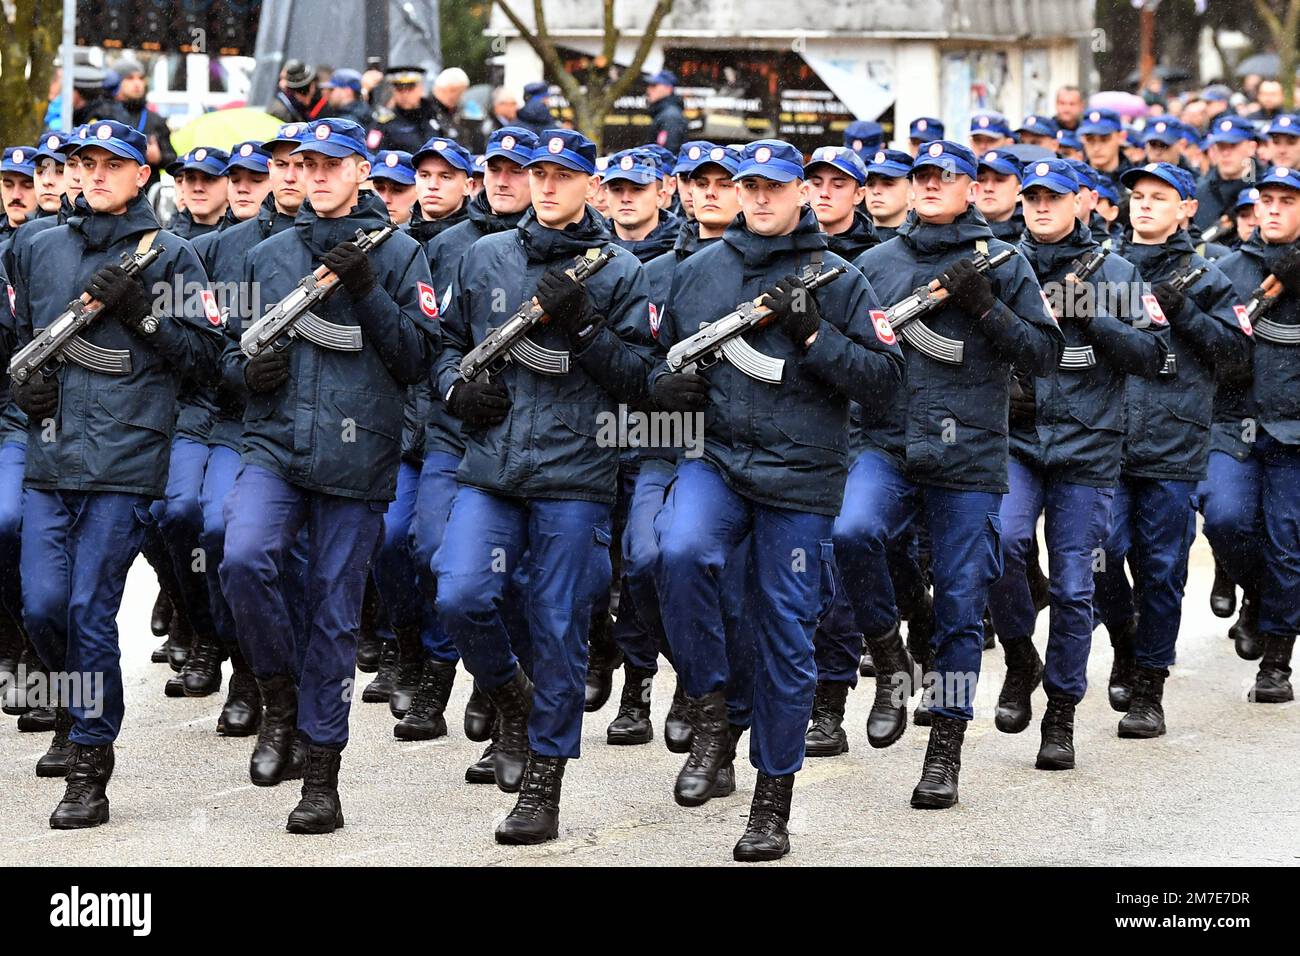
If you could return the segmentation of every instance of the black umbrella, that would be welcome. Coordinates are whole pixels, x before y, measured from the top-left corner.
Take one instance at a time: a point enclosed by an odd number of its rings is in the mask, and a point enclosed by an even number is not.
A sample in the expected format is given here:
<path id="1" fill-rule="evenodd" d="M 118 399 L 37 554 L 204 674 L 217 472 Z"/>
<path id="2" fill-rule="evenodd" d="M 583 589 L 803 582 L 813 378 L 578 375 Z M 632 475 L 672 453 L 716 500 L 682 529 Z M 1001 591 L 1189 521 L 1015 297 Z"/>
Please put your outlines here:
<path id="1" fill-rule="evenodd" d="M 1189 72 L 1179 67 L 1159 66 L 1154 67 L 1154 75 L 1167 82 L 1180 82 L 1188 80 L 1190 76 Z M 1141 74 L 1139 70 L 1134 70 L 1127 76 L 1127 84 L 1138 84 L 1141 79 Z"/>
<path id="2" fill-rule="evenodd" d="M 1258 53 L 1248 57 L 1238 64 L 1235 70 L 1235 76 L 1242 77 L 1251 74 L 1255 74 L 1265 78 L 1276 78 L 1279 67 L 1279 56 L 1274 53 Z"/>

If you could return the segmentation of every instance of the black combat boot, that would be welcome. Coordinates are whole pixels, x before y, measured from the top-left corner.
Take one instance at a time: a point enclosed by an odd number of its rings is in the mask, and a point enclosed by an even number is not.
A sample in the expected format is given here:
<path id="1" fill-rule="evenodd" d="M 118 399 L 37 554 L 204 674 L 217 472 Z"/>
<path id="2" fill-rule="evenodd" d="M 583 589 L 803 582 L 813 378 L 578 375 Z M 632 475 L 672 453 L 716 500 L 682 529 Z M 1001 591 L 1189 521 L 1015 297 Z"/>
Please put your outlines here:
<path id="1" fill-rule="evenodd" d="M 377 590 L 372 577 L 368 577 L 361 613 L 359 630 L 356 666 L 359 671 L 365 673 L 375 673 L 379 665 L 383 642 L 377 632 L 379 612 L 379 602 Z"/>
<path id="2" fill-rule="evenodd" d="M 605 705 L 612 693 L 612 674 L 622 662 L 622 654 L 612 637 L 612 622 L 606 613 L 593 614 L 589 634 L 589 651 L 584 708 L 586 712 L 598 711 Z"/>
<path id="3" fill-rule="evenodd" d="M 206 697 L 219 691 L 222 681 L 222 671 L 221 666 L 225 656 L 224 650 L 214 633 L 196 633 L 182 675 L 185 697 Z"/>
<path id="4" fill-rule="evenodd" d="M 287 773 L 297 735 L 297 690 L 291 677 L 278 676 L 264 680 L 257 680 L 263 704 L 263 713 L 255 747 L 250 760 L 250 778 L 253 784 L 260 786 L 273 786 L 288 778 Z"/>
<path id="5" fill-rule="evenodd" d="M 498 751 L 499 721 L 494 719 L 490 735 L 490 740 L 479 760 L 469 766 L 464 774 L 466 782 L 472 784 L 496 784 L 495 763 L 496 755 Z"/>
<path id="6" fill-rule="evenodd" d="M 805 748 L 807 757 L 823 757 L 836 756 L 849 752 L 848 736 L 842 725 L 849 686 L 846 682 L 817 681 L 812 707 L 811 724 L 805 735 Z"/>
<path id="7" fill-rule="evenodd" d="M 164 638 L 164 642 L 151 652 L 151 663 L 167 663 L 169 659 L 169 649 L 168 636 L 173 615 L 173 608 L 169 595 L 160 587 L 151 613 L 150 624 L 151 631 L 155 636 Z"/>
<path id="8" fill-rule="evenodd" d="M 68 775 L 70 762 L 72 758 L 74 745 L 70 742 L 69 735 L 73 726 L 72 716 L 67 708 L 60 707 L 55 709 L 55 722 L 54 735 L 47 752 L 38 759 L 35 771 L 37 777 L 59 777 Z"/>
<path id="9" fill-rule="evenodd" d="M 382 644 L 376 675 L 363 690 L 361 700 L 365 703 L 388 703 L 392 694 L 399 662 L 399 650 L 395 640 L 385 640 Z"/>
<path id="10" fill-rule="evenodd" d="M 637 668 L 626 662 L 624 666 L 624 683 L 617 716 L 607 727 L 607 743 L 611 745 L 637 745 L 650 743 L 653 739 L 653 729 L 650 717 L 652 688 L 655 671 Z"/>
<path id="11" fill-rule="evenodd" d="M 338 776 L 341 759 L 341 751 L 308 743 L 307 747 L 300 801 L 289 815 L 286 828 L 289 832 L 303 834 L 330 833 L 345 826 L 338 790 Z"/>
<path id="12" fill-rule="evenodd" d="M 1136 635 L 1136 623 L 1130 620 L 1118 631 L 1110 634 L 1114 657 L 1108 685 L 1108 697 L 1111 708 L 1116 712 L 1127 713 L 1130 707 L 1133 686 L 1136 679 L 1136 666 L 1134 643 Z"/>
<path id="13" fill-rule="evenodd" d="M 8 614 L 0 610 L 0 685 L 7 689 L 17 680 L 19 662 L 22 657 L 24 643 L 21 630 Z"/>
<path id="14" fill-rule="evenodd" d="M 164 643 L 167 648 L 168 663 L 173 671 L 179 673 L 185 665 L 190 649 L 195 637 L 187 617 L 182 608 L 175 606 L 172 617 L 167 639 Z"/>
<path id="15" fill-rule="evenodd" d="M 1049 697 L 1047 706 L 1041 723 L 1041 743 L 1035 766 L 1042 770 L 1068 770 L 1075 768 L 1075 753 L 1073 739 L 1073 727 L 1076 705 L 1072 702 Z"/>
<path id="16" fill-rule="evenodd" d="M 1282 636 L 1269 634 L 1264 637 L 1265 647 L 1255 683 L 1248 696 L 1252 702 L 1263 703 L 1284 703 L 1294 699 L 1293 689 L 1289 679 L 1291 674 L 1290 664 L 1295 640 L 1295 635 Z"/>
<path id="17" fill-rule="evenodd" d="M 36 691 L 45 669 L 31 644 L 27 642 L 20 652 L 15 670 L 14 680 L 7 686 L 3 702 L 0 706 L 0 711 L 9 716 L 21 716 L 33 709 L 33 699 L 37 696 Z"/>
<path id="18" fill-rule="evenodd" d="M 664 722 L 664 739 L 667 749 L 674 753 L 687 753 L 691 745 L 692 731 L 684 687 L 679 678 L 676 684 L 674 694 Z"/>
<path id="19" fill-rule="evenodd" d="M 496 721 L 495 707 L 489 697 L 483 693 L 475 682 L 465 708 L 463 724 L 466 737 L 471 741 L 480 742 L 487 740 L 494 733 Z"/>
<path id="20" fill-rule="evenodd" d="M 496 843 L 511 845 L 533 845 L 556 839 L 558 835 L 559 811 L 562 781 L 567 759 L 543 756 L 529 750 L 527 757 L 527 764 L 516 805 L 495 830 Z"/>
<path id="21" fill-rule="evenodd" d="M 906 648 L 913 661 L 919 679 L 912 692 L 920 691 L 920 696 L 912 718 L 916 726 L 929 726 L 931 718 L 929 707 L 933 694 L 931 673 L 934 656 L 932 641 L 935 627 L 932 596 L 927 591 L 922 593 L 922 598 L 913 616 L 909 618 Z"/>
<path id="22" fill-rule="evenodd" d="M 228 694 L 217 723 L 217 733 L 222 736 L 243 737 L 256 733 L 261 722 L 263 709 L 261 695 L 257 682 L 240 650 L 236 648 L 231 653 L 232 673 L 228 686 Z"/>
<path id="23" fill-rule="evenodd" d="M 424 669 L 425 654 L 420 635 L 420 629 L 418 625 L 394 628 L 399 656 L 399 662 L 394 676 L 393 687 L 388 700 L 390 711 L 395 718 L 401 719 L 407 713 Z"/>
<path id="24" fill-rule="evenodd" d="M 447 735 L 448 730 L 444 714 L 456 673 L 456 663 L 426 659 L 408 710 L 392 731 L 395 738 L 405 740 L 428 740 Z"/>
<path id="25" fill-rule="evenodd" d="M 507 683 L 488 692 L 498 712 L 499 728 L 498 747 L 494 761 L 495 780 L 499 789 L 510 794 L 519 791 L 529 755 L 528 723 L 533 704 L 534 687 L 522 668 L 518 668 L 514 677 Z"/>
<path id="26" fill-rule="evenodd" d="M 999 731 L 1011 734 L 1020 733 L 1028 726 L 1032 716 L 1031 698 L 1033 692 L 1041 682 L 1043 674 L 1043 663 L 1030 637 L 1003 640 L 1007 670 L 995 713 L 995 725 Z"/>
<path id="27" fill-rule="evenodd" d="M 56 716 L 56 709 L 52 707 L 41 706 L 30 709 L 18 716 L 16 723 L 18 731 L 26 733 L 47 733 L 55 730 Z"/>
<path id="28" fill-rule="evenodd" d="M 903 643 L 897 625 L 884 634 L 866 638 L 876 664 L 875 695 L 867 720 L 867 735 L 870 746 L 877 749 L 888 747 L 901 738 L 907 727 L 907 707 L 909 699 L 918 689 L 916 666 Z"/>
<path id="29" fill-rule="evenodd" d="M 718 771 L 717 782 L 711 795 L 712 799 L 726 797 L 735 793 L 736 787 L 734 763 L 736 755 L 738 743 L 747 728 L 728 724 L 728 749 L 725 761 Z"/>
<path id="30" fill-rule="evenodd" d="M 932 724 L 920 780 L 911 797 L 911 807 L 921 809 L 942 809 L 951 807 L 958 802 L 958 782 L 961 763 L 961 750 L 966 728 L 966 721 L 935 714 L 931 714 Z"/>
<path id="31" fill-rule="evenodd" d="M 727 760 L 730 743 L 725 693 L 717 690 L 698 698 L 688 698 L 688 706 L 693 732 L 690 752 L 676 780 L 673 796 L 679 805 L 689 807 L 698 806 L 707 802 L 714 794 L 720 768 Z"/>
<path id="32" fill-rule="evenodd" d="M 1216 556 L 1214 564 L 1214 577 L 1210 597 L 1210 606 L 1213 613 L 1216 617 L 1225 618 L 1231 617 L 1236 609 L 1236 587 Z"/>
<path id="33" fill-rule="evenodd" d="M 105 791 L 114 769 L 114 753 L 112 744 L 94 746 L 73 744 L 66 777 L 67 781 L 65 793 L 49 819 L 51 829 L 79 829 L 95 827 L 109 822 L 109 802 Z"/>
<path id="34" fill-rule="evenodd" d="M 874 677 L 876 674 L 875 662 L 871 651 L 869 645 L 864 645 L 859 664 L 859 675 L 866 677 Z"/>
<path id="35" fill-rule="evenodd" d="M 1252 661 L 1260 659 L 1264 652 L 1264 641 L 1258 632 L 1259 610 L 1258 595 L 1243 594 L 1240 613 L 1237 620 L 1229 631 L 1229 636 L 1233 639 L 1237 655 L 1244 660 Z"/>
<path id="36" fill-rule="evenodd" d="M 1131 698 L 1129 710 L 1118 724 L 1118 736 L 1122 738 L 1153 738 L 1166 734 L 1166 728 L 1162 705 L 1164 682 L 1168 674 L 1168 670 L 1147 668 L 1139 665 L 1136 670 L 1136 676 Z"/>
<path id="37" fill-rule="evenodd" d="M 283 774 L 282 780 L 303 779 L 308 749 L 308 744 L 305 738 L 294 730 L 290 746 L 288 763 Z"/>
<path id="38" fill-rule="evenodd" d="M 759 862 L 779 859 L 790 852 L 788 829 L 794 778 L 793 774 L 777 777 L 771 777 L 758 772 L 746 830 L 733 849 L 733 860 L 741 862 Z"/>

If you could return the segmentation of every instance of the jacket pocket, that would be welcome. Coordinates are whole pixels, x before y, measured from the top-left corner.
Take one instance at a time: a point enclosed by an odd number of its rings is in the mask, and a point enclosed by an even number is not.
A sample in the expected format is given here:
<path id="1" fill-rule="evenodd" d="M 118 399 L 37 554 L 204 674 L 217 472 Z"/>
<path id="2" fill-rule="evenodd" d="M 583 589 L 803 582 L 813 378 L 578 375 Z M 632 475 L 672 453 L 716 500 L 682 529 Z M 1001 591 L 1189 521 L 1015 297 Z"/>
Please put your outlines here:
<path id="1" fill-rule="evenodd" d="M 110 387 L 96 390 L 94 404 L 88 407 L 83 435 L 87 470 L 101 480 L 115 484 L 145 488 L 157 486 L 168 469 L 171 439 L 175 418 L 175 395 L 166 389 Z"/>
<path id="2" fill-rule="evenodd" d="M 402 396 L 355 390 L 320 388 L 316 412 L 312 456 L 312 476 L 315 482 L 326 486 L 381 493 L 391 495 L 400 451 L 403 404 Z"/>

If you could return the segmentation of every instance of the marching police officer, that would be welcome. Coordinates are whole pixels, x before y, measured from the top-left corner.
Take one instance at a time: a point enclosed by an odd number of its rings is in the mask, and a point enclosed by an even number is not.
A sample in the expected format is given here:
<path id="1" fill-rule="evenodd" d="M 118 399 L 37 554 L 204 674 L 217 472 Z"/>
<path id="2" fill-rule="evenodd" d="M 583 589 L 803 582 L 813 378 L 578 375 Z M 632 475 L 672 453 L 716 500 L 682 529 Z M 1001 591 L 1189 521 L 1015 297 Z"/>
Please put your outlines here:
<path id="1" fill-rule="evenodd" d="M 878 122 L 858 120 L 846 125 L 843 136 L 843 145 L 852 150 L 865 160 L 865 158 L 884 146 L 884 135 L 883 128 Z"/>
<path id="2" fill-rule="evenodd" d="M 335 349 L 298 336 L 286 348 L 267 347 L 245 363 L 232 340 L 223 359 L 228 367 L 243 364 L 249 395 L 244 417 L 242 468 L 225 502 L 226 538 L 220 574 L 242 648 L 257 679 L 264 705 L 260 751 L 254 751 L 254 770 L 264 763 L 264 782 L 276 783 L 288 762 L 294 720 L 306 743 L 302 800 L 289 816 L 287 828 L 296 833 L 330 832 L 344 824 L 337 786 L 341 752 L 348 740 L 349 682 L 354 672 L 357 631 L 366 579 L 382 533 L 382 514 L 395 495 L 404 389 L 425 376 L 439 341 L 435 303 L 426 262 L 416 242 L 398 233 L 368 254 L 355 241 L 359 229 L 372 235 L 389 224 L 381 199 L 358 188 L 370 173 L 363 128 L 349 120 L 331 118 L 314 122 L 293 154 L 302 156 L 306 197 L 291 228 L 257 244 L 245 259 L 245 280 L 271 302 L 280 301 L 320 264 L 335 275 L 343 289 L 313 311 L 320 320 L 355 331 L 360 348 Z M 297 688 L 291 617 L 277 574 L 301 529 L 307 530 L 309 616 L 305 624 L 305 658 Z"/>
<path id="3" fill-rule="evenodd" d="M 681 413 L 711 409 L 706 421 L 703 457 L 682 460 L 659 521 L 660 593 L 674 597 L 661 606 L 664 624 L 689 701 L 693 731 L 691 750 L 675 784 L 674 797 L 683 806 L 698 806 L 714 795 L 719 772 L 731 753 L 725 690 L 727 669 L 720 576 L 745 535 L 751 535 L 750 569 L 744 576 L 746 619 L 761 664 L 756 668 L 750 758 L 758 773 L 748 824 L 732 855 L 738 860 L 772 860 L 790 852 L 787 829 L 795 774 L 803 763 L 804 739 L 815 688 L 813 630 L 831 595 L 833 516 L 845 486 L 848 402 L 887 399 L 900 380 L 903 363 L 891 333 L 867 322 L 876 298 L 860 274 L 830 250 L 812 211 L 804 207 L 803 157 L 790 143 L 764 139 L 747 145 L 735 177 L 743 213 L 716 243 L 678 265 L 659 331 L 659 347 L 668 349 L 748 301 L 761 298 L 775 320 L 747 340 L 753 348 L 784 363 L 781 384 L 752 379 L 728 362 L 717 363 L 705 374 L 673 371 L 661 360 L 651 380 L 658 405 Z M 845 267 L 846 274 L 815 294 L 805 290 L 800 273 Z"/>
<path id="4" fill-rule="evenodd" d="M 1224 113 L 1212 123 L 1207 140 L 1212 168 L 1196 184 L 1195 195 L 1198 205 L 1193 223 L 1201 230 L 1208 229 L 1233 207 L 1241 189 L 1259 179 L 1264 167 L 1254 156 L 1257 147 L 1256 132 L 1252 123 L 1242 118 Z"/>
<path id="5" fill-rule="evenodd" d="M 909 195 L 910 187 L 909 174 L 914 157 L 897 150 L 885 149 L 873 153 L 866 165 L 866 208 L 872 219 L 875 233 L 881 243 L 893 237 L 906 218 L 910 207 Z"/>
<path id="6" fill-rule="evenodd" d="M 579 132 L 546 130 L 528 163 L 532 207 L 515 230 L 484 237 L 463 258 L 443 320 L 446 346 L 438 363 L 436 393 L 461 422 L 466 448 L 457 475 L 460 485 L 435 559 L 438 616 L 479 687 L 494 701 L 501 722 L 494 770 L 499 788 L 520 793 L 514 808 L 495 830 L 500 843 L 539 843 L 557 837 L 561 782 L 567 761 L 578 756 L 583 709 L 588 627 L 593 603 L 610 586 L 610 509 L 616 494 L 618 443 L 597 440 L 603 419 L 617 415 L 616 402 L 636 403 L 645 393 L 651 341 L 644 276 L 634 256 L 614 246 L 612 259 L 583 286 L 567 275 L 578 257 L 596 256 L 611 243 L 607 229 L 585 205 L 597 156 L 594 144 Z M 528 333 L 535 347 L 567 353 L 568 372 L 547 375 L 515 360 L 498 373 L 466 381 L 459 372 L 462 357 L 517 306 L 535 298 L 550 321 Z M 532 681 L 522 671 L 502 614 L 509 583 L 526 558 L 527 613 L 534 660 Z"/>
<path id="7" fill-rule="evenodd" d="M 49 820 L 53 829 L 94 827 L 108 821 L 107 785 L 113 769 L 113 744 L 122 723 L 123 693 L 115 620 L 129 568 L 139 550 L 150 500 L 163 495 L 179 378 L 209 375 L 220 348 L 220 334 L 211 320 L 212 312 L 193 295 L 180 301 L 148 292 L 158 283 L 169 290 L 207 284 L 202 267 L 187 243 L 160 229 L 142 191 L 149 177 L 143 133 L 114 121 L 103 121 L 78 145 L 83 193 L 66 224 L 40 233 L 16 263 L 15 312 L 20 344 L 50 324 L 83 291 L 106 307 L 102 318 L 82 334 L 85 339 L 120 358 L 117 375 L 67 362 L 53 375 L 35 374 L 14 391 L 29 420 L 22 568 L 24 616 L 29 634 L 49 670 L 78 675 L 78 693 L 61 702 L 55 740 L 40 769 L 43 775 L 67 774 L 67 792 Z M 160 257 L 136 278 L 117 264 L 122 253 L 140 254 L 156 248 Z"/>
<path id="8" fill-rule="evenodd" d="M 989 150 L 979 157 L 976 206 L 985 217 L 995 238 L 1013 244 L 1019 242 L 1025 228 L 1024 216 L 1018 200 L 1021 187 L 1021 163 L 1014 155 L 1000 150 Z"/>
<path id="9" fill-rule="evenodd" d="M 674 158 L 683 144 L 687 130 L 687 125 L 683 111 L 683 101 L 675 92 L 677 78 L 671 71 L 664 69 L 648 78 L 646 90 L 652 121 L 652 143 L 666 149 Z"/>
<path id="10" fill-rule="evenodd" d="M 1082 142 L 1088 164 L 1102 174 L 1108 175 L 1117 180 L 1121 180 L 1124 173 L 1133 166 L 1122 153 L 1123 137 L 1122 123 L 1117 113 L 1108 109 L 1091 109 L 1084 114 L 1076 132 Z"/>
<path id="11" fill-rule="evenodd" d="M 178 212 L 172 223 L 172 231 L 183 238 L 192 239 L 217 229 L 226 211 L 228 182 L 222 173 L 230 157 L 226 151 L 201 145 L 187 152 L 169 169 L 176 177 L 185 199 L 185 208 Z"/>
<path id="12" fill-rule="evenodd" d="M 922 775 L 910 801 L 915 808 L 946 808 L 956 803 L 962 739 L 973 712 L 973 694 L 984 642 L 983 614 L 989 588 L 1002 572 L 998 508 L 1007 488 L 1009 370 L 1046 375 L 1057 361 L 1062 337 L 1027 262 L 1019 255 L 982 274 L 971 255 L 990 256 L 1012 248 L 996 239 L 974 205 L 977 157 L 961 144 L 938 140 L 921 151 L 910 172 L 915 208 L 894 239 L 864 253 L 856 262 L 884 302 L 896 302 L 937 278 L 947 293 L 943 306 L 923 319 L 929 336 L 905 335 L 906 400 L 863 403 L 863 425 L 869 446 L 853 463 L 843 509 L 835 524 L 835 554 L 863 634 L 893 644 L 890 660 L 905 660 L 897 643 L 898 610 L 888 569 L 888 544 L 903 539 L 916 520 L 924 521 L 930 531 L 934 588 L 933 673 L 927 695 L 932 724 Z M 905 714 L 885 740 L 901 736 Z M 897 682 L 911 678 L 906 672 L 890 676 Z"/>
<path id="13" fill-rule="evenodd" d="M 1058 153 L 1059 143 L 1056 137 L 1059 128 L 1053 118 L 1031 114 L 1025 118 L 1024 122 L 1014 131 L 1020 143 L 1039 147 L 1053 153 Z"/>
<path id="14" fill-rule="evenodd" d="M 399 226 L 407 224 L 410 220 L 417 193 L 415 171 L 410 154 L 399 150 L 381 150 L 376 154 L 371 176 L 372 187 L 384 201 L 391 222 Z"/>
<path id="15" fill-rule="evenodd" d="M 857 152 L 847 148 L 827 146 L 816 149 L 805 167 L 805 179 L 808 185 L 810 205 L 828 239 L 828 248 L 847 261 L 851 261 L 879 241 L 870 218 L 860 208 L 866 195 L 867 169 Z"/>
<path id="16" fill-rule="evenodd" d="M 915 157 L 921 148 L 931 142 L 944 139 L 944 125 L 942 121 L 933 117 L 920 117 L 913 120 L 909 126 L 909 152 L 911 157 Z"/>
<path id="17" fill-rule="evenodd" d="M 657 157 L 645 149 L 637 148 L 613 154 L 601 180 L 608 196 L 609 214 L 614 242 L 634 255 L 640 262 L 645 263 L 671 249 L 677 237 L 680 219 L 662 206 L 660 200 L 663 195 L 661 172 Z"/>
<path id="18" fill-rule="evenodd" d="M 994 112 L 986 112 L 972 117 L 969 132 L 970 147 L 978 159 L 990 150 L 996 149 L 1014 144 L 1009 124 L 1002 114 Z"/>

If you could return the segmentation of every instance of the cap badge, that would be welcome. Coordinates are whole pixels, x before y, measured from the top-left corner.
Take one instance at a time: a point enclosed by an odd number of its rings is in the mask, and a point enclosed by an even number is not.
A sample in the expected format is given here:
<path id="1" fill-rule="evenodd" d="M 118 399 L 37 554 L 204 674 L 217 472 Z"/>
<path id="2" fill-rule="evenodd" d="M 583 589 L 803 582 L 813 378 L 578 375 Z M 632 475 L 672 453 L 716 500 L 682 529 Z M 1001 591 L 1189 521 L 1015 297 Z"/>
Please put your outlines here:
<path id="1" fill-rule="evenodd" d="M 931 144 L 927 153 L 932 157 L 937 157 L 943 154 L 943 146 L 938 142 Z"/>
<path id="2" fill-rule="evenodd" d="M 562 138 L 557 136 L 558 137 L 552 137 L 548 142 L 547 148 L 550 153 L 557 154 L 563 150 L 564 142 Z"/>
<path id="3" fill-rule="evenodd" d="M 1045 176 L 1049 173 L 1050 169 L 1049 165 L 1045 162 L 1040 162 L 1035 168 L 1035 174 L 1038 176 Z"/>
<path id="4" fill-rule="evenodd" d="M 112 136 L 112 129 L 107 124 L 99 126 L 96 133 L 97 138 L 104 140 L 110 139 Z"/>
<path id="5" fill-rule="evenodd" d="M 398 166 L 399 158 L 396 153 L 390 153 L 385 158 L 385 164 L 390 167 L 394 167 Z"/>
<path id="6" fill-rule="evenodd" d="M 755 151 L 754 158 L 757 163 L 765 163 L 770 160 L 772 153 L 771 148 L 764 146 L 759 148 Z"/>

